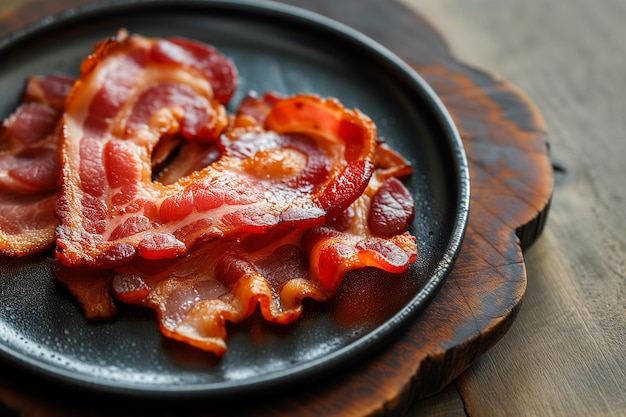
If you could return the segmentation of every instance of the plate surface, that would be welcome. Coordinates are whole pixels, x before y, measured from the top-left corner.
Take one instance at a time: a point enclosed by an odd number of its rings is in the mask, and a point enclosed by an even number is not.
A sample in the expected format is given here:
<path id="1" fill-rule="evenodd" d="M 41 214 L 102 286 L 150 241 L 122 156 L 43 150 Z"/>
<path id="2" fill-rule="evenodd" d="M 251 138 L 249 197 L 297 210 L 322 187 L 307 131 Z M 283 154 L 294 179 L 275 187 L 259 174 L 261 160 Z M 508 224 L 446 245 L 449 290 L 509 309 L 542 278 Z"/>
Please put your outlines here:
<path id="1" fill-rule="evenodd" d="M 160 336 L 154 312 L 131 306 L 120 306 L 119 318 L 111 322 L 87 323 L 73 299 L 62 289 L 53 284 L 44 254 L 17 259 L 0 257 L 0 355 L 5 362 L 54 381 L 94 392 L 152 398 L 221 398 L 279 388 L 321 377 L 354 363 L 389 342 L 412 320 L 441 286 L 456 259 L 465 229 L 469 207 L 469 175 L 461 141 L 445 109 L 424 81 L 399 59 L 370 39 L 334 21 L 289 6 L 264 2 L 177 1 L 141 1 L 113 2 L 75 9 L 39 22 L 0 41 L 0 117 L 5 117 L 15 108 L 25 77 L 59 72 L 77 74 L 79 64 L 98 40 L 114 35 L 119 28 L 152 37 L 182 36 L 210 43 L 233 60 L 240 74 L 240 84 L 228 110 L 234 110 L 246 93 L 252 90 L 262 93 L 270 90 L 286 94 L 306 92 L 338 98 L 348 108 L 358 108 L 375 120 L 381 137 L 413 163 L 415 173 L 405 182 L 416 202 L 416 215 L 410 231 L 418 238 L 419 258 L 406 274 L 395 277 L 369 270 L 349 275 L 334 300 L 326 303 L 306 302 L 304 316 L 289 326 L 272 325 L 255 316 L 241 324 L 229 326 L 228 353 L 221 359 Z"/>

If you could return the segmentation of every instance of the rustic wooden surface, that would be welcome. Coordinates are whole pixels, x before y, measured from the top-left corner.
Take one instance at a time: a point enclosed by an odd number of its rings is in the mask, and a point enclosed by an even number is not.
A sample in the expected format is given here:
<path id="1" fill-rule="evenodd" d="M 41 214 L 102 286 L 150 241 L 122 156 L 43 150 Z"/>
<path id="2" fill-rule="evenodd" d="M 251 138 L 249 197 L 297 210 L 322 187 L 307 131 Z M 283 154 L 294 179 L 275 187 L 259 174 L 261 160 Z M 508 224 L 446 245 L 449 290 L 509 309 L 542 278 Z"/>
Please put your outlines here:
<path id="1" fill-rule="evenodd" d="M 436 89 L 450 108 L 461 129 L 472 165 L 473 207 L 467 241 L 449 283 L 421 319 L 392 348 L 332 382 L 329 387 L 316 387 L 308 394 L 292 399 L 283 399 L 270 410 L 288 415 L 321 415 L 330 410 L 348 415 L 393 415 L 406 412 L 410 415 L 481 415 L 486 412 L 500 413 L 509 407 L 493 397 L 489 403 L 480 398 L 483 387 L 472 380 L 471 375 L 477 365 L 457 379 L 458 393 L 453 384 L 430 399 L 419 401 L 411 407 L 412 399 L 433 393 L 457 376 L 496 342 L 510 327 L 526 288 L 525 265 L 514 234 L 519 225 L 531 222 L 522 238 L 523 242 L 537 231 L 536 215 L 543 210 L 552 189 L 551 172 L 546 154 L 543 122 L 534 106 L 511 84 L 460 64 L 452 58 L 444 44 L 422 20 L 394 3 L 370 0 L 366 2 L 318 2 L 311 5 L 303 4 L 355 27 L 387 46 L 416 67 Z M 10 408 L 22 410 L 23 415 L 84 415 L 84 410 L 36 401 L 4 380 L 0 380 L 0 397 Z M 0 19 L 10 17 L 18 26 L 51 10 L 80 1 L 67 2 L 39 2 L 39 7 L 20 7 L 20 14 L 0 15 Z M 522 353 L 513 345 L 502 360 L 514 360 Z M 450 328 L 449 335 L 432 330 Z M 384 387 L 376 384 L 382 375 L 385 379 Z M 362 8 L 370 13 L 360 14 L 354 11 Z M 430 12 L 436 14 L 438 7 L 431 5 Z M 3 26 L 1 30 L 11 30 L 14 26 Z M 477 404 L 474 412 L 467 404 Z"/>
<path id="2" fill-rule="evenodd" d="M 504 338 L 455 382 L 468 416 L 626 416 L 626 188 L 623 181 L 626 176 L 626 76 L 626 1 L 614 0 L 552 2 L 547 0 L 471 0 L 402 0 L 431 21 L 442 32 L 459 60 L 496 72 L 522 89 L 533 101 L 545 119 L 553 158 L 559 167 L 549 221 L 541 238 L 525 255 L 528 271 L 528 286 L 523 305 L 514 325 Z M 434 401 L 425 415 L 447 415 L 441 402 Z"/>

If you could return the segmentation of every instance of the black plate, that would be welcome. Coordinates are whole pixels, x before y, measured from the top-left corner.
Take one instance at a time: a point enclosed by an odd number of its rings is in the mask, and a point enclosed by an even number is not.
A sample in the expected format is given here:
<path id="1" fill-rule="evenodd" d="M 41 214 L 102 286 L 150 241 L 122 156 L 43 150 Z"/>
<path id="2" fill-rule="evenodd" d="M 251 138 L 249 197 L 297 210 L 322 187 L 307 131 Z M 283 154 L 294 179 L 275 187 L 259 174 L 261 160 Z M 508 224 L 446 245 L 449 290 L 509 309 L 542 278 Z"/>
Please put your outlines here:
<path id="1" fill-rule="evenodd" d="M 21 259 L 0 258 L 0 353 L 4 360 L 45 377 L 95 392 L 153 398 L 215 398 L 286 386 L 337 371 L 388 343 L 411 321 L 442 284 L 454 263 L 466 227 L 469 199 L 469 177 L 462 144 L 448 114 L 426 83 L 401 60 L 368 38 L 336 22 L 302 10 L 274 3 L 207 1 L 120 1 L 75 9 L 44 20 L 0 41 L 0 116 L 6 117 L 16 104 L 26 76 L 56 72 L 77 73 L 78 66 L 96 41 L 114 35 L 119 28 L 154 37 L 183 36 L 213 44 L 237 64 L 241 84 L 229 110 L 234 109 L 247 91 L 289 93 L 310 92 L 339 98 L 346 106 L 359 108 L 376 122 L 380 135 L 414 164 L 414 173 L 407 183 L 416 201 L 416 217 L 411 229 L 418 239 L 419 258 L 407 273 L 397 278 L 369 271 L 349 276 L 335 299 L 327 304 L 307 303 L 305 315 L 291 326 L 269 325 L 256 316 L 242 324 L 229 327 L 228 353 L 221 359 L 161 337 L 153 312 L 124 305 L 117 320 L 104 323 L 87 323 L 70 295 L 53 284 L 44 254 Z"/>

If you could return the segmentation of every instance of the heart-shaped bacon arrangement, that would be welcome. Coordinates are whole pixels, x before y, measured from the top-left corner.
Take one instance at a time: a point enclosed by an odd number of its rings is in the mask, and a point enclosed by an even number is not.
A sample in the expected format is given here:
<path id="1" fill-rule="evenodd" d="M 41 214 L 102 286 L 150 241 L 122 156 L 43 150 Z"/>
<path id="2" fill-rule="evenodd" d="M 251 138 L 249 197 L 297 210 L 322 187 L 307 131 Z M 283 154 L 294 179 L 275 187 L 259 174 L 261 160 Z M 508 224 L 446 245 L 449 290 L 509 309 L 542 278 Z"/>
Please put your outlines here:
<path id="1" fill-rule="evenodd" d="M 258 308 L 266 320 L 286 324 L 300 317 L 303 299 L 329 300 L 348 271 L 372 266 L 393 273 L 403 273 L 417 256 L 416 241 L 407 231 L 414 215 L 413 198 L 399 179 L 412 173 L 408 161 L 379 140 L 374 123 L 360 111 L 346 109 L 338 100 L 310 94 L 247 96 L 233 115 L 225 109 L 237 86 L 236 66 L 213 47 L 187 39 L 152 39 L 120 31 L 116 37 L 100 42 L 82 63 L 79 78 L 55 75 L 29 79 L 17 110 L 5 119 L 1 133 L 0 170 L 1 251 L 6 255 L 21 256 L 53 248 L 51 263 L 54 279 L 74 294 L 88 319 L 113 318 L 116 301 L 141 305 L 157 311 L 162 334 L 222 356 L 226 350 L 226 322 L 241 322 Z"/>

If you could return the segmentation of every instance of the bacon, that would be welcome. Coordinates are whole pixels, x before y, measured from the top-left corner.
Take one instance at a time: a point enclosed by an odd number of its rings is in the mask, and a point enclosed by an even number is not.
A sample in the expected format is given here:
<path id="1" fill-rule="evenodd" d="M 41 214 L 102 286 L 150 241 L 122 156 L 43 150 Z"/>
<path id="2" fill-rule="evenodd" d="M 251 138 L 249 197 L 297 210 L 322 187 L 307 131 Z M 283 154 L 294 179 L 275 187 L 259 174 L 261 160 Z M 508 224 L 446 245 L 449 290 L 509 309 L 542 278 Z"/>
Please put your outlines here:
<path id="1" fill-rule="evenodd" d="M 58 142 L 57 127 L 63 111 L 63 98 L 72 86 L 74 78 L 58 74 L 46 77 L 32 77 L 27 80 L 22 96 L 20 104 L 13 114 L 4 120 L 0 134 L 0 186 L 4 189 L 19 192 L 42 191 L 54 189 L 59 186 L 60 165 L 58 160 L 57 151 Z"/>
<path id="2" fill-rule="evenodd" d="M 226 321 L 239 322 L 250 316 L 259 304 L 263 315 L 268 320 L 287 323 L 298 317 L 301 311 L 301 305 L 298 300 L 307 295 L 322 300 L 328 298 L 314 281 L 307 280 L 307 263 L 298 246 L 298 237 L 303 231 L 297 230 L 274 242 L 271 235 L 264 238 L 268 245 L 252 253 L 245 252 L 241 238 L 234 238 L 210 242 L 198 248 L 182 259 L 147 261 L 139 258 L 129 265 L 116 270 L 113 285 L 115 297 L 120 301 L 137 304 L 157 310 L 160 328 L 165 336 L 220 355 L 226 352 Z M 259 273 L 255 267 L 265 264 L 269 265 L 271 281 Z M 264 235 L 249 235 L 256 239 Z M 275 265 L 280 265 L 284 270 L 279 270 Z"/>
<path id="3" fill-rule="evenodd" d="M 286 178 L 287 182 L 296 185 L 308 184 L 323 178 L 321 184 L 323 192 L 317 192 L 316 203 L 328 214 L 345 209 L 365 190 L 373 171 L 373 161 L 377 140 L 375 125 L 369 118 L 357 110 L 349 112 L 335 99 L 320 100 L 316 95 L 302 95 L 286 98 L 270 91 L 260 99 L 250 96 L 241 104 L 235 126 L 261 124 L 265 129 L 283 136 L 279 140 L 289 142 L 288 146 L 310 155 L 317 151 L 303 142 L 309 138 L 318 138 L 316 145 L 324 151 L 326 157 L 331 159 L 330 164 L 314 157 L 309 156 L 309 169 L 292 178 Z M 258 138 L 254 139 L 256 148 L 249 148 L 248 153 L 257 152 L 251 160 L 245 162 L 260 175 L 273 175 L 269 172 L 276 163 L 282 168 L 290 165 L 280 158 L 273 159 L 272 150 Z M 234 147 L 238 149 L 246 146 L 246 139 L 250 138 L 244 134 L 239 142 L 233 141 Z M 266 137 L 269 143 L 273 139 Z"/>
<path id="4" fill-rule="evenodd" d="M 56 229 L 55 259 L 49 261 L 55 282 L 71 291 L 89 320 L 112 318 L 117 310 L 114 299 L 156 310 L 163 335 L 221 356 L 226 352 L 226 324 L 244 321 L 258 309 L 265 320 L 286 325 L 301 316 L 305 297 L 324 302 L 333 296 L 350 271 L 373 267 L 391 274 L 403 273 L 417 257 L 416 240 L 408 231 L 415 215 L 412 196 L 399 179 L 412 173 L 408 161 L 377 139 L 374 123 L 357 110 L 348 110 L 335 99 L 303 94 L 286 97 L 273 93 L 245 98 L 235 116 L 228 116 L 224 106 L 236 89 L 237 73 L 232 63 L 210 46 L 184 39 L 153 39 L 121 33 L 99 44 L 81 66 L 80 79 L 58 76 L 30 80 L 24 91 L 20 108 L 4 122 L 2 133 L 3 150 L 0 154 L 0 187 L 11 191 L 0 198 L 0 242 L 5 253 L 22 255 L 51 245 L 56 220 L 51 215 L 53 202 L 60 224 Z M 20 207 L 29 205 L 28 219 L 21 219 Z M 16 250 L 17 237 L 27 243 Z M 39 233 L 39 241 L 23 231 Z M 59 170 L 62 187 L 59 199 Z"/>
<path id="5" fill-rule="evenodd" d="M 414 202 L 409 192 L 396 176 L 409 174 L 411 170 L 409 163 L 385 144 L 380 144 L 377 149 L 377 169 L 363 195 L 346 210 L 329 219 L 325 225 L 312 229 L 303 238 L 303 245 L 314 274 L 327 291 L 335 292 L 348 271 L 368 267 L 373 267 L 392 273 L 402 273 L 417 257 L 416 239 L 407 231 L 414 217 Z"/>
<path id="6" fill-rule="evenodd" d="M 64 265 L 109 268 L 125 264 L 138 255 L 146 260 L 182 257 L 197 243 L 242 233 L 263 233 L 280 226 L 300 228 L 323 224 L 327 214 L 349 206 L 364 190 L 373 172 L 372 160 L 376 141 L 376 130 L 371 120 L 356 110 L 346 110 L 337 100 L 304 95 L 282 98 L 271 107 L 262 125 L 240 123 L 230 126 L 222 103 L 234 92 L 235 70 L 231 63 L 211 48 L 191 41 L 151 39 L 123 34 L 100 44 L 81 67 L 81 77 L 72 90 L 66 104 L 61 145 L 63 172 L 63 193 L 55 210 L 61 222 L 56 235 L 56 257 Z M 217 141 L 221 157 L 201 170 L 167 184 L 152 181 L 151 154 L 160 138 L 179 134 L 187 140 Z"/>
<path id="7" fill-rule="evenodd" d="M 21 99 L 25 102 L 35 102 L 44 103 L 58 110 L 63 110 L 67 96 L 75 81 L 75 77 L 67 74 L 53 74 L 43 77 L 32 77 L 28 80 Z"/>
<path id="8" fill-rule="evenodd" d="M 77 301 L 81 308 L 86 319 L 91 321 L 96 320 L 104 320 L 113 318 L 116 314 L 116 306 L 113 299 L 111 290 L 112 286 L 113 274 L 112 270 L 90 268 L 72 267 L 65 267 L 53 258 L 50 262 L 52 275 L 55 282 L 68 290 Z"/>
<path id="9" fill-rule="evenodd" d="M 372 207 L 373 198 L 396 173 L 410 171 L 408 164 L 391 168 L 380 167 L 371 179 L 366 192 L 347 209 L 324 225 L 306 229 L 287 230 L 278 229 L 266 234 L 241 234 L 234 237 L 206 243 L 180 259 L 151 261 L 137 259 L 129 265 L 116 269 L 113 281 L 114 297 L 123 302 L 137 304 L 157 311 L 161 331 L 165 336 L 222 356 L 226 351 L 226 322 L 238 323 L 251 316 L 258 307 L 265 320 L 285 325 L 297 319 L 302 313 L 302 300 L 309 297 L 317 301 L 327 301 L 335 292 L 348 272 L 365 267 L 374 267 L 393 273 L 401 273 L 415 260 L 417 253 L 415 239 L 405 229 L 392 236 L 387 231 L 382 237 L 373 232 L 368 225 Z M 412 216 L 393 209 L 391 217 L 400 212 L 397 224 L 407 224 Z M 378 153 L 395 153 L 385 146 L 378 146 Z M 411 195 L 402 205 L 412 202 Z"/>
<path id="10" fill-rule="evenodd" d="M 4 120 L 0 134 L 0 253 L 15 256 L 23 256 L 50 248 L 54 241 L 54 231 L 58 223 L 54 215 L 54 206 L 59 195 L 60 165 L 57 148 L 58 144 L 58 127 L 63 109 L 64 98 L 74 82 L 74 78 L 66 75 L 52 75 L 45 77 L 32 77 L 27 80 L 18 108 Z"/>

